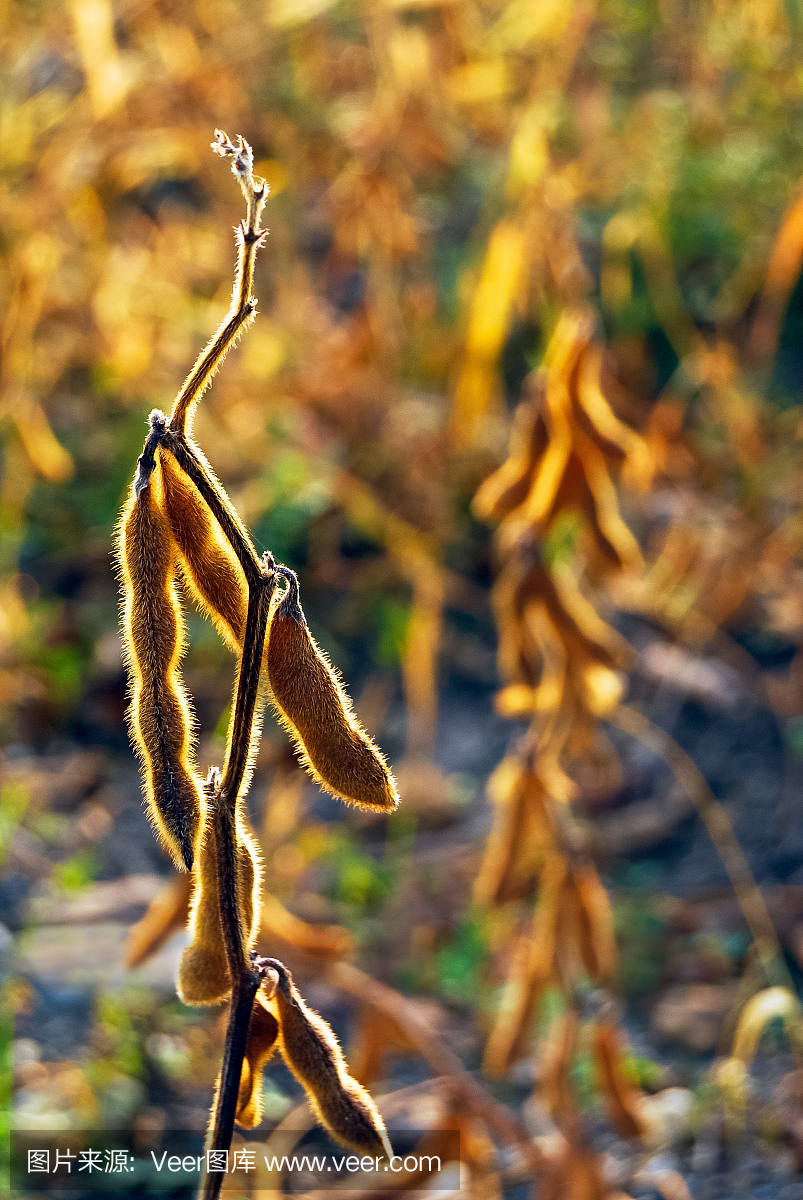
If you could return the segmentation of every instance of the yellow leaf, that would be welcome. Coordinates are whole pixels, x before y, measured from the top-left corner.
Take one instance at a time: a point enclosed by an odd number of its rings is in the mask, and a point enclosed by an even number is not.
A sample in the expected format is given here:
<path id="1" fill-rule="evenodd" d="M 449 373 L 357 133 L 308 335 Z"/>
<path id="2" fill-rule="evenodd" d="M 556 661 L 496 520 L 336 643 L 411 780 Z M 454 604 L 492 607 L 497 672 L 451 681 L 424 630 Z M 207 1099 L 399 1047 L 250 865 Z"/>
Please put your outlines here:
<path id="1" fill-rule="evenodd" d="M 549 165 L 549 149 L 546 132 L 546 126 L 552 116 L 543 99 L 539 101 L 527 110 L 516 128 L 510 147 L 507 186 L 509 196 L 516 196 L 525 188 L 534 186 L 540 183 Z"/>
<path id="2" fill-rule="evenodd" d="M 474 104 L 499 99 L 507 95 L 511 89 L 511 82 L 507 63 L 504 57 L 468 63 L 453 69 L 446 82 L 447 93 L 456 104 Z"/>
<path id="3" fill-rule="evenodd" d="M 43 410 L 39 404 L 30 403 L 23 406 L 12 405 L 11 410 L 25 448 L 33 465 L 45 478 L 55 483 L 63 483 L 74 474 L 74 463 L 71 455 L 57 440 Z"/>
<path id="4" fill-rule="evenodd" d="M 514 306 L 518 298 L 524 266 L 525 232 L 517 223 L 504 217 L 490 235 L 479 279 L 471 302 L 466 341 L 466 355 L 455 390 L 452 419 L 453 436 L 459 444 L 471 444 L 484 415 L 495 379 L 495 365 L 508 330 Z"/>
<path id="5" fill-rule="evenodd" d="M 263 178 L 268 185 L 270 198 L 275 197 L 287 187 L 290 181 L 290 175 L 286 165 L 275 159 L 263 159 L 255 163 L 254 171 L 255 175 Z"/>
<path id="6" fill-rule="evenodd" d="M 565 0 L 539 0 L 538 4 L 530 0 L 510 0 L 490 34 L 491 45 L 503 50 L 521 53 L 531 41 L 556 42 L 560 40 L 572 16 L 573 5 Z"/>
<path id="7" fill-rule="evenodd" d="M 504 218 L 497 225 L 490 236 L 480 277 L 473 299 L 467 337 L 467 350 L 470 355 L 493 360 L 500 351 L 508 326 L 513 306 L 516 299 L 522 273 L 525 238 L 524 230 L 515 222 Z"/>
<path id="8" fill-rule="evenodd" d="M 269 0 L 266 12 L 268 24 L 277 29 L 287 29 L 313 19 L 326 11 L 333 6 L 336 0 Z"/>
<path id="9" fill-rule="evenodd" d="M 101 120 L 110 114 L 123 100 L 131 82 L 130 73 L 125 70 L 120 58 L 114 35 L 114 15 L 110 0 L 70 0 L 69 7 L 74 27 L 76 41 L 87 81 L 90 102 L 95 118 Z"/>
<path id="10" fill-rule="evenodd" d="M 244 372 L 253 379 L 264 382 L 272 378 L 283 364 L 285 357 L 285 346 L 280 335 L 269 327 L 258 327 L 251 332 L 243 344 L 242 359 Z"/>
<path id="11" fill-rule="evenodd" d="M 110 167 L 121 190 L 127 191 L 138 187 L 148 180 L 163 175 L 186 178 L 194 174 L 198 168 L 198 157 L 195 146 L 190 138 L 170 129 L 156 129 L 132 138 L 127 148 L 113 158 Z"/>
<path id="12" fill-rule="evenodd" d="M 494 698 L 494 708 L 498 714 L 509 719 L 525 718 L 531 716 L 536 707 L 537 690 L 525 684 L 511 684 L 497 692 Z"/>
<path id="13" fill-rule="evenodd" d="M 403 90 L 410 92 L 418 90 L 431 84 L 431 68 L 429 48 L 429 42 L 423 30 L 418 26 L 410 26 L 399 27 L 392 34 L 388 43 L 388 51 L 396 80 Z"/>
<path id="14" fill-rule="evenodd" d="M 755 1055 L 762 1034 L 768 1022 L 777 1017 L 781 1017 L 786 1025 L 789 1021 L 800 1022 L 801 1016 L 801 1005 L 790 989 L 780 986 L 776 986 L 762 991 L 751 998 L 742 1010 L 734 1039 L 732 1052 L 733 1060 L 738 1060 L 746 1066 L 750 1065 Z"/>

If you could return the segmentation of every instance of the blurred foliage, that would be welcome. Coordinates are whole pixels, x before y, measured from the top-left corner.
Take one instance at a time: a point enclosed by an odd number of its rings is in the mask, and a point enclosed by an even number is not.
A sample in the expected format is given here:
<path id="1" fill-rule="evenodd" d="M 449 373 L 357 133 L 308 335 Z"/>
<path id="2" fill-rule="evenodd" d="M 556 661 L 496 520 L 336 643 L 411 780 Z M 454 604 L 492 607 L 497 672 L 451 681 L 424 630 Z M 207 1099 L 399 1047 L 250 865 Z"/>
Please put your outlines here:
<path id="1" fill-rule="evenodd" d="M 452 940 L 438 950 L 436 957 L 437 971 L 437 991 L 447 999 L 462 1004 L 477 1002 L 482 969 L 487 950 L 487 941 L 480 923 L 475 919 L 469 918 L 461 921 Z"/>
<path id="2" fill-rule="evenodd" d="M 296 4 L 292 0 L 113 8 L 108 1 L 71 0 L 63 7 L 6 6 L 2 34 L 7 66 L 0 147 L 3 293 L 2 682 L 7 737 L 45 739 L 67 722 L 85 685 L 103 670 L 96 648 L 116 619 L 104 562 L 108 540 L 151 405 L 167 407 L 187 365 L 225 307 L 230 286 L 232 189 L 205 150 L 215 124 L 243 130 L 272 189 L 269 248 L 257 267 L 262 316 L 201 407 L 198 434 L 260 543 L 296 568 L 344 667 L 370 656 L 382 666 L 408 656 L 407 704 L 431 716 L 427 695 L 444 597 L 424 596 L 412 581 L 403 521 L 425 539 L 419 546 L 434 577 L 451 560 L 481 580 L 488 551 L 465 517 L 465 498 L 500 452 L 507 400 L 543 353 L 562 301 L 561 230 L 571 224 L 620 380 L 629 390 L 626 417 L 643 426 L 655 401 L 685 404 L 690 443 L 707 461 L 699 481 L 722 503 L 743 499 L 754 520 L 758 505 L 782 525 L 797 472 L 794 425 L 786 424 L 782 448 L 740 452 L 748 426 L 773 426 L 771 409 L 797 411 L 803 379 L 794 338 L 800 299 L 793 286 L 801 247 L 793 207 L 803 166 L 799 15 L 772 0 L 730 6 L 568 2 L 530 8 L 514 0 L 482 3 Z M 763 565 L 766 623 L 796 638 L 801 619 L 776 555 Z M 700 339 L 741 351 L 746 375 L 740 398 L 728 400 L 703 363 Z M 570 561 L 579 532 L 570 514 L 545 541 L 547 562 Z M 445 599 L 459 645 L 459 610 L 478 604 L 450 581 Z M 787 209 L 786 237 L 763 292 L 776 231 Z M 412 730 L 411 751 L 426 752 L 426 738 Z"/>
<path id="3" fill-rule="evenodd" d="M 392 890 L 394 872 L 387 863 L 378 862 L 369 854 L 360 848 L 348 834 L 337 829 L 327 836 L 326 849 L 322 857 L 331 867 L 333 876 L 329 891 L 332 897 L 351 909 L 357 918 L 368 911 L 377 909 Z"/>
<path id="4" fill-rule="evenodd" d="M 58 864 L 54 869 L 51 877 L 56 887 L 65 892 L 78 891 L 94 879 L 98 871 L 99 861 L 97 852 L 92 849 L 87 849 Z"/>
<path id="5" fill-rule="evenodd" d="M 636 999 L 642 998 L 653 992 L 662 979 L 666 968 L 667 929 L 668 921 L 666 914 L 649 894 L 637 893 L 619 895 L 614 907 L 614 926 L 619 948 L 618 985 L 626 996 Z"/>
<path id="6" fill-rule="evenodd" d="M 230 178 L 207 150 L 215 126 L 248 138 L 271 191 L 268 243 L 257 264 L 258 320 L 200 405 L 195 433 L 258 543 L 298 571 L 313 632 L 349 680 L 366 681 L 363 712 L 396 743 L 409 825 L 390 823 L 384 848 L 371 832 L 293 813 L 282 822 L 268 800 L 266 859 L 287 894 L 311 887 L 403 983 L 478 1012 L 511 968 L 510 945 L 524 930 L 520 895 L 490 922 L 470 910 L 465 875 L 412 865 L 415 831 L 446 825 L 468 804 L 473 782 L 432 766 L 444 681 L 484 693 L 491 682 L 491 536 L 471 515 L 470 496 L 505 456 L 512 406 L 529 398 L 560 320 L 582 302 L 593 316 L 610 410 L 644 441 L 654 473 L 649 487 L 613 472 L 610 505 L 638 538 L 632 564 L 617 575 L 595 557 L 587 510 L 569 498 L 539 532 L 540 563 L 603 612 L 630 611 L 693 655 L 726 644 L 760 686 L 799 759 L 803 716 L 803 454 L 803 287 L 803 14 L 796 0 L 544 0 L 156 0 L 146 3 L 8 0 L 0 15 L 5 84 L 0 109 L 0 736 L 15 746 L 0 794 L 0 856 L 20 830 L 62 861 L 26 859 L 63 896 L 77 895 L 100 874 L 96 849 L 113 805 L 52 812 L 53 786 L 13 769 L 14 756 L 71 738 L 83 744 L 124 747 L 123 688 L 109 540 L 154 405 L 167 410 L 186 370 L 229 304 L 237 199 Z M 152 1076 L 179 1090 L 213 1083 L 217 1032 L 185 1011 L 106 992 L 98 997 L 84 1081 L 35 1060 L 22 1064 L 32 1094 L 48 1080 L 57 1106 L 120 1121 L 143 1105 Z M 650 891 L 649 863 L 627 867 L 614 907 L 620 990 L 640 1002 L 664 982 L 670 922 Z M 228 714 L 231 658 L 197 618 L 186 666 L 209 754 L 218 753 Z M 561 767 L 583 799 L 618 792 L 617 763 L 597 737 L 599 720 L 620 695 L 616 685 L 574 717 L 590 744 Z M 539 1033 L 571 1063 L 582 1104 L 597 1096 L 595 1056 L 571 1028 L 571 1012 L 549 988 L 541 999 Z M 651 1090 L 651 1064 L 621 1048 L 629 1083 Z M 736 969 L 743 944 L 683 948 Z M 267 1112 L 278 1120 L 289 1102 L 277 1084 Z M 700 1128 L 722 1091 L 705 1085 Z M 398 673 L 406 721 L 392 715 Z"/>

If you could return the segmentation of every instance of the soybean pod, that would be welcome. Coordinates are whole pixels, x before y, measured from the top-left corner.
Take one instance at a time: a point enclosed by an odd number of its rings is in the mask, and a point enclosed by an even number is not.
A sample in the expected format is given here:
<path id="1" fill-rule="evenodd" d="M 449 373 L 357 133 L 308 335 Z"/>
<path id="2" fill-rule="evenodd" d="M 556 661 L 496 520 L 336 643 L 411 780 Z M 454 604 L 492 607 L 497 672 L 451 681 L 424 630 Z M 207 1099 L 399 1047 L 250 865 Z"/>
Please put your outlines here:
<path id="1" fill-rule="evenodd" d="M 169 452 L 161 450 L 158 456 L 163 480 L 166 514 L 178 551 L 183 580 L 190 594 L 200 609 L 212 618 L 230 648 L 236 652 L 241 650 L 246 621 L 247 603 L 247 587 L 245 577 L 235 554 L 194 484 L 188 479 Z"/>
<path id="2" fill-rule="evenodd" d="M 185 632 L 174 580 L 174 550 L 167 521 L 154 490 L 154 476 L 137 479 L 124 509 L 118 530 L 116 551 L 123 584 L 124 605 L 123 620 L 125 658 L 129 674 L 131 701 L 127 716 L 131 735 L 143 767 L 144 787 L 149 816 L 161 841 L 166 846 L 179 870 L 192 869 L 194 848 L 204 803 L 194 764 L 192 740 L 193 715 L 179 675 L 179 663 L 184 648 Z"/>
<path id="3" fill-rule="evenodd" d="M 276 970 L 279 978 L 274 999 L 279 1025 L 278 1045 L 286 1064 L 305 1089 L 310 1103 L 318 1119 L 340 1144 L 356 1150 L 392 1157 L 392 1150 L 384 1123 L 369 1093 L 349 1074 L 343 1054 L 332 1030 L 322 1017 L 308 1008 L 295 986 L 290 973 L 283 964 L 272 958 L 262 962 Z"/>
<path id="4" fill-rule="evenodd" d="M 300 603 L 297 577 L 287 567 L 278 567 L 276 571 L 288 581 L 287 591 L 275 609 L 269 630 L 267 654 L 267 671 L 273 700 L 278 715 L 294 742 L 302 763 L 321 787 L 342 800 L 366 809 L 392 812 L 399 802 L 394 780 L 382 753 L 360 724 L 333 667 L 310 634 Z"/>
<path id="5" fill-rule="evenodd" d="M 203 841 L 199 847 L 193 872 L 194 888 L 188 927 L 192 943 L 183 951 L 179 966 L 177 991 L 186 1005 L 200 1006 L 220 1003 L 230 994 L 232 984 L 221 921 L 219 888 L 223 887 L 237 894 L 243 943 L 250 949 L 254 943 L 261 913 L 261 868 L 255 841 L 240 817 L 236 825 L 237 855 L 237 880 L 221 877 L 214 822 L 209 814 L 205 824 Z"/>

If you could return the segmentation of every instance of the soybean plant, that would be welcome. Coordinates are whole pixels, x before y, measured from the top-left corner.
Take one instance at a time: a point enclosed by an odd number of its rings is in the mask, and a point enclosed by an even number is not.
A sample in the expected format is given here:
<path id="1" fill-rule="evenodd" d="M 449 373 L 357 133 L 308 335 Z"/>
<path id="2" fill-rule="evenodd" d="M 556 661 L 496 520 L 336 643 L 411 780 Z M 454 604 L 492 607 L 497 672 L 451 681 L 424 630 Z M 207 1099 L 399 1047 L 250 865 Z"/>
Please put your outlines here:
<path id="1" fill-rule="evenodd" d="M 367 1091 L 351 1077 L 339 1045 L 326 1021 L 308 1008 L 283 963 L 254 953 L 261 909 L 262 864 L 245 806 L 266 701 L 290 734 L 303 764 L 321 787 L 351 804 L 388 813 L 399 803 L 395 783 L 383 755 L 358 722 L 340 679 L 310 634 L 301 607 L 297 577 L 268 553 L 258 556 L 246 529 L 191 433 L 195 405 L 233 344 L 254 319 L 257 301 L 251 294 L 255 256 L 265 237 L 260 220 L 269 189 L 253 172 L 253 153 L 248 143 L 217 131 L 213 151 L 231 161 L 248 209 L 237 231 L 238 254 L 231 309 L 181 387 L 169 418 L 156 409 L 150 414 L 150 430 L 118 528 L 116 547 L 123 595 L 123 627 L 130 686 L 129 726 L 142 766 L 147 809 L 156 833 L 180 870 L 192 870 L 191 943 L 181 956 L 178 993 L 187 1005 L 212 1005 L 228 1000 L 229 1012 L 222 1066 L 208 1134 L 209 1150 L 228 1150 L 235 1122 L 253 1128 L 261 1118 L 261 1074 L 276 1049 L 305 1089 L 316 1116 L 338 1142 L 353 1149 L 392 1154 L 383 1121 Z M 213 622 L 238 659 L 225 762 L 202 782 L 196 762 L 194 713 L 179 670 L 186 640 L 180 593 L 187 595 Z M 208 1174 L 200 1187 L 203 1200 L 215 1200 L 223 1175 Z"/>

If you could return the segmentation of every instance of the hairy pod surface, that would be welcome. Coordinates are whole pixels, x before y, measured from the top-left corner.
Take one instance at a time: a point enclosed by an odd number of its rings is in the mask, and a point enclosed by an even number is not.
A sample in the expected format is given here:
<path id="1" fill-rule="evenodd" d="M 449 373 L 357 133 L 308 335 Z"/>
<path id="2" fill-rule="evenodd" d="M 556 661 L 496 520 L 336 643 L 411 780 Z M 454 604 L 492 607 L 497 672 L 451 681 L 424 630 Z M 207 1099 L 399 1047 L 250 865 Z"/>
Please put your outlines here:
<path id="1" fill-rule="evenodd" d="M 150 482 L 137 493 L 133 488 L 122 515 L 117 540 L 117 557 L 123 581 L 125 655 L 130 679 L 131 703 L 128 714 L 130 732 L 143 767 L 146 800 L 151 821 L 179 870 L 189 870 L 193 865 L 194 845 L 204 807 L 200 782 L 194 769 L 191 733 L 194 719 L 178 671 L 184 644 L 184 627 L 174 583 L 174 551 L 167 521 Z"/>
<path id="2" fill-rule="evenodd" d="M 253 945 L 259 925 L 259 903 L 261 888 L 261 869 L 254 839 L 239 820 L 237 826 L 238 862 L 238 881 L 220 879 L 214 823 L 207 818 L 202 843 L 197 849 L 195 866 L 193 872 L 195 886 L 188 928 L 192 939 L 191 944 L 183 951 L 179 966 L 177 991 L 184 1003 L 195 1006 L 212 1005 L 222 1002 L 231 992 L 231 980 L 221 922 L 219 887 L 236 888 L 239 901 L 239 913 L 244 944 L 250 949 Z"/>
<path id="3" fill-rule="evenodd" d="M 288 580 L 288 590 L 275 609 L 268 636 L 267 667 L 272 695 L 280 718 L 294 741 L 304 766 L 323 789 L 345 801 L 367 809 L 390 812 L 397 807 L 399 800 L 393 777 L 381 752 L 360 724 L 333 668 L 310 634 L 298 598 L 298 584 L 292 572 L 279 568 Z"/>
<path id="4" fill-rule="evenodd" d="M 279 1047 L 286 1064 L 305 1089 L 310 1103 L 320 1122 L 339 1143 L 351 1149 L 391 1157 L 393 1153 L 384 1123 L 370 1095 L 349 1073 L 340 1047 L 330 1027 L 322 1017 L 308 1008 L 297 990 L 287 969 L 275 960 L 268 960 L 279 975 L 274 1001 L 279 1021 Z"/>
<path id="5" fill-rule="evenodd" d="M 277 1019 L 265 1004 L 257 992 L 252 1013 L 241 1076 L 235 1121 L 244 1128 L 254 1128 L 261 1122 L 263 1108 L 262 1093 L 262 1078 L 264 1070 L 277 1046 L 279 1027 Z"/>
<path id="6" fill-rule="evenodd" d="M 229 647 L 237 653 L 241 648 L 245 629 L 247 608 L 247 589 L 245 577 L 236 556 L 221 532 L 207 505 L 193 484 L 183 473 L 170 453 L 163 450 L 158 455 L 164 487 L 164 507 L 178 551 L 182 576 L 190 594 L 200 609 L 212 619 Z"/>

